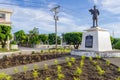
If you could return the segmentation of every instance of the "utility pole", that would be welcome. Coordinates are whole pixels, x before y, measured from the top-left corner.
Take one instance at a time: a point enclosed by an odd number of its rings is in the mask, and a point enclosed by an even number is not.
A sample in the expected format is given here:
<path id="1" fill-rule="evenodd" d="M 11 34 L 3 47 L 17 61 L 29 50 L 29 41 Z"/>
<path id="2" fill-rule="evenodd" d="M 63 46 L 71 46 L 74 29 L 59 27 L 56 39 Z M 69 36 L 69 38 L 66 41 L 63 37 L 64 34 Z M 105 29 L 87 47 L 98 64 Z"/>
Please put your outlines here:
<path id="1" fill-rule="evenodd" d="M 52 12 L 54 12 L 54 16 L 55 24 L 55 38 L 56 36 L 55 44 L 56 44 L 55 48 L 57 49 L 57 24 L 58 18 L 57 14 L 59 13 L 58 9 L 61 7 L 59 5 L 51 9 Z"/>

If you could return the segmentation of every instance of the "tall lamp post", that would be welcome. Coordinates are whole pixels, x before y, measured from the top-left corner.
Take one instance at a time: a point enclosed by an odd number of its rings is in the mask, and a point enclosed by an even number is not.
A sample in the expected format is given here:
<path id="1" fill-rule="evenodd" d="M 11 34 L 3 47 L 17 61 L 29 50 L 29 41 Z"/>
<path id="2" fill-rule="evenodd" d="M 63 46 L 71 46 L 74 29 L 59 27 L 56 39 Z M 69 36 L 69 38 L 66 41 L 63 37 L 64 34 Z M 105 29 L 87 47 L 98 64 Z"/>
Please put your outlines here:
<path id="1" fill-rule="evenodd" d="M 56 46 L 55 47 L 57 50 L 57 24 L 58 18 L 57 14 L 59 13 L 58 9 L 61 7 L 59 5 L 51 9 L 52 12 L 54 12 L 54 16 L 55 24 L 55 38 L 56 36 L 55 42 Z"/>

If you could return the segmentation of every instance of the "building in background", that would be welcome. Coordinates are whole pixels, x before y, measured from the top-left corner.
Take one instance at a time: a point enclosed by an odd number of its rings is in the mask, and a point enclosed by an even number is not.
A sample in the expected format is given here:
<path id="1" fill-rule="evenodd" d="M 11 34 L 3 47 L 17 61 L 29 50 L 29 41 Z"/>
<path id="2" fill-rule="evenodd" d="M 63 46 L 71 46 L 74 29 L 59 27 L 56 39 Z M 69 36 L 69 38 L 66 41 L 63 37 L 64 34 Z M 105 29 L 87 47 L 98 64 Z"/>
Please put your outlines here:
<path id="1" fill-rule="evenodd" d="M 12 16 L 13 11 L 9 9 L 6 9 L 0 8 L 0 24 L 2 24 L 6 25 L 11 26 L 11 14 Z"/>
<path id="2" fill-rule="evenodd" d="M 11 26 L 12 22 L 11 21 L 11 16 L 13 12 L 12 10 L 8 9 L 6 9 L 0 8 L 0 25 L 4 25 Z M 6 46 L 7 50 L 10 50 L 10 41 L 8 36 L 7 41 L 7 45 Z"/>

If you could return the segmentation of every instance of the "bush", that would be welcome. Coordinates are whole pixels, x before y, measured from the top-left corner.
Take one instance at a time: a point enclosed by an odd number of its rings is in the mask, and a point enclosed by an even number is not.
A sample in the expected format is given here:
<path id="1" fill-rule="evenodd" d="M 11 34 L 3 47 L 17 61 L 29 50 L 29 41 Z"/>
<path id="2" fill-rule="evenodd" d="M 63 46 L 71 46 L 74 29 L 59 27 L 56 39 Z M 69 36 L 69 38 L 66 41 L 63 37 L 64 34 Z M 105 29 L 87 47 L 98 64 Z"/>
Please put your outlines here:
<path id="1" fill-rule="evenodd" d="M 10 43 L 16 45 L 18 43 L 15 41 L 13 41 Z"/>
<path id="2" fill-rule="evenodd" d="M 35 54 L 35 51 L 32 51 L 32 54 Z"/>
<path id="3" fill-rule="evenodd" d="M 118 41 L 113 47 L 116 49 L 120 49 L 120 41 Z"/>
<path id="4" fill-rule="evenodd" d="M 6 60 L 7 58 L 7 56 L 5 54 L 3 57 L 3 60 Z"/>

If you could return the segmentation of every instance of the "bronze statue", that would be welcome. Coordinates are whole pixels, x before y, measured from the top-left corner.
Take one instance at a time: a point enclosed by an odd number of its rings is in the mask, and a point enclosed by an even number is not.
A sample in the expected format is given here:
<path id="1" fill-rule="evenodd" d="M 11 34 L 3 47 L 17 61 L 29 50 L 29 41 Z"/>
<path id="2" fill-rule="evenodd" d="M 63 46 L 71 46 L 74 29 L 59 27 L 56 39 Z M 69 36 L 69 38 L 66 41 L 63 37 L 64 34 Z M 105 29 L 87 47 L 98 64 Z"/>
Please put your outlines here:
<path id="1" fill-rule="evenodd" d="M 94 5 L 94 9 L 90 9 L 89 12 L 91 12 L 91 15 L 93 15 L 93 27 L 98 27 L 98 20 L 99 10 L 95 8 L 97 7 Z M 96 25 L 95 26 L 95 24 L 96 24 Z"/>

